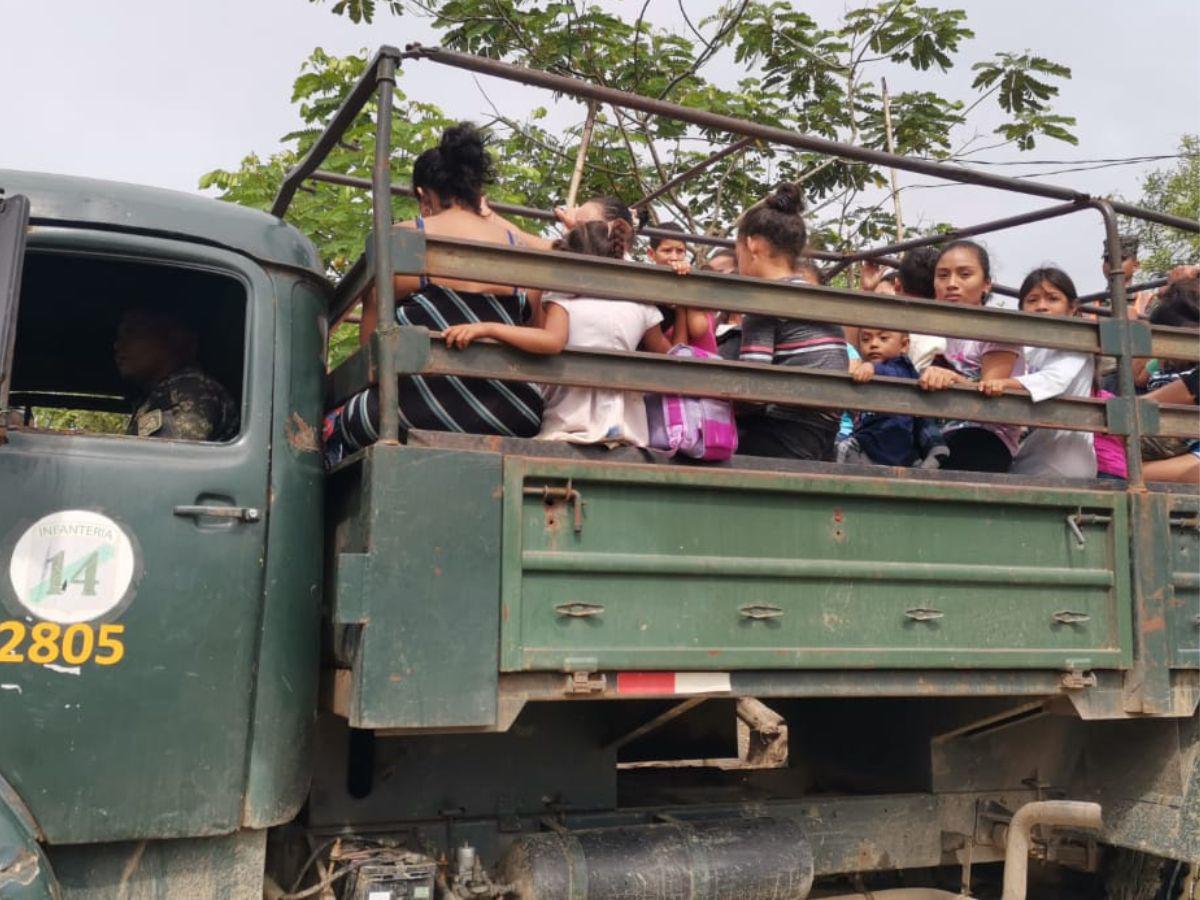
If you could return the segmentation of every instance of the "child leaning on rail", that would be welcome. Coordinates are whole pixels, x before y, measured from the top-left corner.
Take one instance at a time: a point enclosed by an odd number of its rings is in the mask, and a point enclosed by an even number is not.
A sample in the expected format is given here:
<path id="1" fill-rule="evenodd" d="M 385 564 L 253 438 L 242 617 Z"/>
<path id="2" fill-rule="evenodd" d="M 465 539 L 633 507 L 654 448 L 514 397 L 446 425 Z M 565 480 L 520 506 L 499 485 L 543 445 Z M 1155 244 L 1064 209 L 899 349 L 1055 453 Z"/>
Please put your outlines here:
<path id="1" fill-rule="evenodd" d="M 1025 373 L 1017 376 L 982 380 L 979 387 L 984 396 L 995 397 L 1009 391 L 1025 392 L 1036 402 L 1055 397 L 1091 397 L 1094 385 L 1094 355 L 1049 348 L 1027 346 L 1023 349 Z M 1015 456 L 1010 471 L 1016 474 L 1057 476 L 1071 478 L 1094 478 L 1098 472 L 1094 436 L 1091 432 L 1036 428 L 1028 431 Z M 1018 290 L 1021 311 L 1041 315 L 1072 317 L 1078 313 L 1079 299 L 1074 283 L 1063 270 L 1053 267 L 1042 267 L 1028 274 Z"/>
<path id="2" fill-rule="evenodd" d="M 484 322 L 452 326 L 442 333 L 447 346 L 462 349 L 481 337 L 493 339 L 532 353 L 557 354 L 567 347 L 574 349 L 632 351 L 642 348 L 663 354 L 671 347 L 661 330 L 662 315 L 653 304 L 552 293 L 543 295 L 544 322 L 539 328 Z M 572 443 L 646 446 L 649 439 L 645 405 L 641 393 L 580 387 L 545 386 L 543 418 L 539 439 L 568 441 Z M 631 227 L 622 220 L 610 222 L 588 222 L 574 228 L 553 244 L 555 249 L 616 259 L 624 258 L 633 236 Z"/>
<path id="3" fill-rule="evenodd" d="M 856 413 L 851 435 L 837 445 L 837 462 L 856 464 L 872 464 L 937 469 L 949 452 L 936 421 L 928 418 L 870 412 Z M 915 380 L 920 376 L 908 355 L 909 337 L 906 332 L 864 327 L 859 330 L 858 359 L 850 362 L 851 376 L 856 383 L 866 383 L 876 375 Z"/>

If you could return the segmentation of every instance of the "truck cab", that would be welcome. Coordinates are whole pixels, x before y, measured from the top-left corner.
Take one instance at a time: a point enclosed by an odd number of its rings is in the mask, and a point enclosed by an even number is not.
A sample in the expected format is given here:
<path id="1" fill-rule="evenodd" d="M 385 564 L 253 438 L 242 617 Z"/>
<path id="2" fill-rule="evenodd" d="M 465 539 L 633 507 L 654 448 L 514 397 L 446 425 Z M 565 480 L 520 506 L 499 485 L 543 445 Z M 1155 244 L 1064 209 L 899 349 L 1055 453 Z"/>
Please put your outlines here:
<path id="1" fill-rule="evenodd" d="M 0 467 L 4 571 L 0 633 L 0 785 L 49 847 L 249 833 L 292 818 L 306 797 L 316 703 L 322 488 L 318 439 L 328 286 L 312 244 L 294 229 L 264 214 L 169 191 L 62 177 L 4 171 L 6 250 L 11 346 L 4 370 L 5 439 Z M 137 307 L 166 310 L 185 319 L 198 334 L 199 365 L 230 393 L 238 412 L 238 432 L 228 441 L 202 442 L 126 434 L 134 388 L 120 380 L 112 352 L 121 315 Z M 53 864 L 68 897 L 72 881 L 95 882 L 90 854 Z M 27 227 L 13 227 L 24 197 L 31 211 Z"/>

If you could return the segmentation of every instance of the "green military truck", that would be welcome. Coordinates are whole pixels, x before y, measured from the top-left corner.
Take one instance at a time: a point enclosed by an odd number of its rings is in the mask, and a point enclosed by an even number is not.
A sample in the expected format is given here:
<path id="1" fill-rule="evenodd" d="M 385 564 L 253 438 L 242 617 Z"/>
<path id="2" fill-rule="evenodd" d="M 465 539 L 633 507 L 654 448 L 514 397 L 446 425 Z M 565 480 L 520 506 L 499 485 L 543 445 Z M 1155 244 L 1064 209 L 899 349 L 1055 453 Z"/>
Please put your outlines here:
<path id="1" fill-rule="evenodd" d="M 273 215 L 169 191 L 49 175 L 0 171 L 0 898 L 482 898 L 624 900 L 845 897 L 1024 896 L 1027 866 L 1041 896 L 1195 896 L 1200 844 L 1200 500 L 1195 491 L 1144 484 L 1135 459 L 1129 486 L 756 460 L 697 466 L 536 441 L 401 431 L 385 418 L 380 442 L 324 471 L 319 443 L 323 412 L 369 382 L 394 399 L 396 373 L 458 374 L 990 419 L 1123 434 L 1196 434 L 1195 412 L 1132 399 L 1133 356 L 1197 359 L 1195 335 L 1127 320 L 1114 212 L 1197 231 L 1198 224 L 1056 188 L 939 166 L 933 174 L 1058 200 L 1025 220 L 1098 210 L 1113 258 L 1111 319 L 1054 320 L 716 275 L 685 278 L 637 264 L 474 244 L 390 229 L 388 128 L 376 134 L 375 229 L 350 275 L 331 284 L 310 241 L 283 220 L 291 196 L 374 93 L 386 126 L 396 64 L 450 64 L 786 144 L 923 172 L 933 164 L 825 142 L 473 57 L 421 48 L 382 49 L 310 154 L 284 184 Z M 1031 343 L 1115 355 L 1125 396 L 1114 401 L 983 399 L 966 389 L 925 397 L 901 381 L 854 386 L 836 373 L 584 351 L 537 359 L 491 344 L 451 353 L 422 330 L 389 325 L 393 270 L 748 311 Z M 237 436 L 218 443 L 84 432 L 70 415 L 128 411 L 112 358 L 113 329 L 125 308 L 157 302 L 200 322 L 201 361 L 241 410 Z M 381 325 L 368 347 L 326 374 L 327 330 L 374 281 Z M 1020 224 L 1019 217 L 963 230 L 971 235 Z"/>

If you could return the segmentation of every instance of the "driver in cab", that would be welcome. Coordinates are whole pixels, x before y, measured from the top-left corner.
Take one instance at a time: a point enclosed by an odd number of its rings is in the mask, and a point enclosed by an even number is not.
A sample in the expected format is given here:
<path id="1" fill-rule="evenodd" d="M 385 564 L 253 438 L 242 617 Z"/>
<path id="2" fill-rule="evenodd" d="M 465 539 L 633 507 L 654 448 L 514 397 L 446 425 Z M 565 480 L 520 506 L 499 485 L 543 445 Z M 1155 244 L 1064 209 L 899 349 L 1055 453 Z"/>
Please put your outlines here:
<path id="1" fill-rule="evenodd" d="M 238 433 L 238 410 L 226 389 L 198 366 L 198 336 L 188 325 L 169 311 L 135 307 L 125 313 L 119 323 L 114 344 L 115 363 L 121 377 L 137 388 L 134 410 L 125 434 L 152 438 L 215 442 L 229 441 Z"/>

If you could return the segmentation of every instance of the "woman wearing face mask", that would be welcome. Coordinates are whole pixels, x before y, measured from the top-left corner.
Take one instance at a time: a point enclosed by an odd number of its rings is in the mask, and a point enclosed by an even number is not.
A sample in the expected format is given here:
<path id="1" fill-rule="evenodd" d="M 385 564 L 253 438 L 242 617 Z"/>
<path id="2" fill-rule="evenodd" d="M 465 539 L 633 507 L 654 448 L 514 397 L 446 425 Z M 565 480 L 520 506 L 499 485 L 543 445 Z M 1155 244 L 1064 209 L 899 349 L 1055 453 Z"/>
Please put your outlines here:
<path id="1" fill-rule="evenodd" d="M 946 365 L 931 365 L 920 374 L 919 386 L 928 391 L 944 390 L 958 384 L 977 382 L 989 382 L 1021 375 L 1024 371 L 1022 352 L 1020 346 L 958 338 L 948 338 L 942 360 Z M 1008 472 L 1019 446 L 1020 426 L 952 420 L 943 425 L 943 434 L 951 455 L 942 462 L 942 469 L 987 472 Z M 945 245 L 938 256 L 934 271 L 934 290 L 936 299 L 941 302 L 981 306 L 991 289 L 990 262 L 986 249 L 974 241 L 958 240 Z"/>

